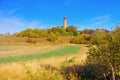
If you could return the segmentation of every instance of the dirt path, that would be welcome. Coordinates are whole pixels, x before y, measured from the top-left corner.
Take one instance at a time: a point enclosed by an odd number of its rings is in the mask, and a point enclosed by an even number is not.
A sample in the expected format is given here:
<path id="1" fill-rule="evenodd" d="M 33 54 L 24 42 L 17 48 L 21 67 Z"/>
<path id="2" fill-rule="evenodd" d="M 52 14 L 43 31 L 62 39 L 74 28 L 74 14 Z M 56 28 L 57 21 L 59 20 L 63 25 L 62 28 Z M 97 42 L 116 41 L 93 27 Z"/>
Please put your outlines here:
<path id="1" fill-rule="evenodd" d="M 82 47 L 81 45 L 81 49 L 79 53 L 80 54 L 80 58 L 84 60 L 88 57 L 87 56 L 88 49 L 87 45 L 83 45 Z"/>
<path id="2" fill-rule="evenodd" d="M 85 61 L 87 57 L 87 53 L 89 48 L 87 46 L 89 45 L 82 44 L 78 46 L 80 46 L 80 51 L 76 54 L 72 56 L 75 56 L 76 58 L 76 64 L 81 64 Z"/>

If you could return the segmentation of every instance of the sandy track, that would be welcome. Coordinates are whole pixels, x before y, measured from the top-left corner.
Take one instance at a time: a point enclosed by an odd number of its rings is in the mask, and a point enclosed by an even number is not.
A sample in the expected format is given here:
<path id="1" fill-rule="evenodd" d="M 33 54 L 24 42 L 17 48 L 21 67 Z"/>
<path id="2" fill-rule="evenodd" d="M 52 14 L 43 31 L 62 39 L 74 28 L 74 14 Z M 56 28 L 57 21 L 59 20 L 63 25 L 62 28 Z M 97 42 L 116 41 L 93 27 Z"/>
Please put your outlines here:
<path id="1" fill-rule="evenodd" d="M 84 61 L 86 60 L 87 56 L 88 49 L 87 45 L 82 45 L 80 50 L 78 54 L 79 56 L 79 60 Z"/>

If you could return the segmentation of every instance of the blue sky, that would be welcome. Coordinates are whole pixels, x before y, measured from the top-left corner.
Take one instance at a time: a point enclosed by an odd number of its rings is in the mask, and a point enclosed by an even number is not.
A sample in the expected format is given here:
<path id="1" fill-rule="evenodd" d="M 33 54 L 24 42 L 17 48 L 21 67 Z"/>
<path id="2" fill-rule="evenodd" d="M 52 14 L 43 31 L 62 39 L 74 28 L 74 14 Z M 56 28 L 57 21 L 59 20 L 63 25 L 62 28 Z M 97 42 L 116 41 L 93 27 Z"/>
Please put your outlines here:
<path id="1" fill-rule="evenodd" d="M 116 24 L 116 23 L 120 22 L 120 0 L 0 0 L 0 33 L 12 32 L 10 33 L 18 32 L 27 28 L 39 28 L 43 29 L 52 27 L 58 25 L 63 25 L 63 17 L 66 16 L 68 25 L 75 25 L 80 30 L 87 28 L 93 29 L 102 28 L 110 30 L 114 28 Z"/>

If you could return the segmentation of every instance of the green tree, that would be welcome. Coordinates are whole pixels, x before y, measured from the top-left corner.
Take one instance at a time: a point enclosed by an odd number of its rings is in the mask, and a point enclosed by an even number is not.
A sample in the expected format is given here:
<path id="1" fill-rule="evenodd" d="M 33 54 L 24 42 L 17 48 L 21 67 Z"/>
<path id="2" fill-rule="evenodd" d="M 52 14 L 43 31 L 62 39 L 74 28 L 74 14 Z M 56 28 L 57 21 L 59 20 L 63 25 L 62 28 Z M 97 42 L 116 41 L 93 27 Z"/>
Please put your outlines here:
<path id="1" fill-rule="evenodd" d="M 36 38 L 45 37 L 45 32 L 42 30 L 38 28 L 34 28 L 34 29 L 29 28 L 27 29 L 26 29 L 16 34 L 16 36 L 21 37 L 25 37 Z"/>
<path id="2" fill-rule="evenodd" d="M 67 33 L 66 32 L 62 27 L 58 26 L 54 27 L 51 29 L 52 32 L 56 34 L 57 33 L 59 33 L 59 35 L 63 36 Z"/>
<path id="3" fill-rule="evenodd" d="M 98 44 L 103 43 L 105 35 L 108 34 L 106 32 L 102 32 L 98 30 L 95 30 L 93 34 L 92 35 L 92 43 L 94 44 Z"/>
<path id="4" fill-rule="evenodd" d="M 43 30 L 38 29 L 40 28 L 36 28 L 34 29 L 33 30 L 34 35 L 35 33 L 34 37 L 39 38 L 39 37 L 43 37 L 44 35 L 44 34 Z"/>
<path id="5" fill-rule="evenodd" d="M 77 28 L 78 27 L 73 26 L 70 26 L 66 28 L 66 32 L 72 32 L 74 36 L 75 34 L 75 36 L 78 35 Z"/>
<path id="6" fill-rule="evenodd" d="M 56 41 L 59 37 L 58 35 L 53 33 L 54 32 L 51 32 L 48 38 L 47 39 L 47 40 L 52 42 Z"/>
<path id="7" fill-rule="evenodd" d="M 17 34 L 17 36 L 22 37 L 33 37 L 34 35 L 33 30 L 31 28 L 27 28 L 29 29 L 24 30 Z"/>
<path id="8" fill-rule="evenodd" d="M 86 44 L 91 43 L 91 36 L 87 34 L 83 34 L 85 35 L 80 35 L 76 36 L 70 40 L 70 43 L 81 44 Z"/>
<path id="9" fill-rule="evenodd" d="M 105 41 L 102 42 L 104 43 L 98 44 L 95 46 L 91 48 L 90 49 L 88 53 L 87 62 L 91 64 L 96 64 L 106 66 L 108 70 L 108 74 L 110 69 L 110 73 L 112 73 L 112 80 L 115 80 L 115 76 L 117 73 L 118 71 L 119 73 L 119 69 L 118 69 L 120 65 L 120 36 L 119 38 L 120 34 L 120 27 L 116 27 L 118 28 L 114 28 L 116 29 L 112 31 L 108 34 L 106 34 L 104 38 L 101 39 Z"/>

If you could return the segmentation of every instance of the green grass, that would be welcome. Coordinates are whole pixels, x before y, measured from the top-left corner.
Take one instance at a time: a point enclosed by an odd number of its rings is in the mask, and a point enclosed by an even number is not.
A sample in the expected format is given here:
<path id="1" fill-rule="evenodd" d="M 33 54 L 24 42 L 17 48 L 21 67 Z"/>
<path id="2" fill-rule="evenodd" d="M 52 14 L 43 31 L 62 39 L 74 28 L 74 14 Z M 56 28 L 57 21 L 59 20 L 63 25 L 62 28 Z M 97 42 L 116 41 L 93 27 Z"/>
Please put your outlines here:
<path id="1" fill-rule="evenodd" d="M 40 53 L 28 55 L 17 56 L 15 57 L 16 56 L 12 57 L 8 57 L 0 58 L 0 63 L 7 63 L 20 61 L 24 61 L 28 60 L 37 59 L 48 58 L 54 56 L 62 56 L 70 54 L 74 54 L 78 52 L 80 48 L 81 47 L 75 46 L 63 46 L 63 47 L 57 50 L 52 51 L 43 53 L 41 54 L 42 53 L 38 54 Z"/>

